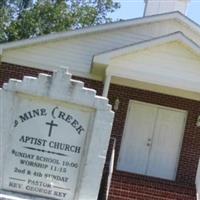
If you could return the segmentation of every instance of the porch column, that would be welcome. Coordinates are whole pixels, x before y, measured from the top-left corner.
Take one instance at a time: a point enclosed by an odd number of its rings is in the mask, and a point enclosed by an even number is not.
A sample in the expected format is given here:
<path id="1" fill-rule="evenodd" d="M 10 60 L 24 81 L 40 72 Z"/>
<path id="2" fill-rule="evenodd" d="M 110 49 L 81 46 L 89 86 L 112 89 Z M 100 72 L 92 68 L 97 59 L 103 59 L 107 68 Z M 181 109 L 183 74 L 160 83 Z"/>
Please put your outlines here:
<path id="1" fill-rule="evenodd" d="M 196 182 L 196 190 L 197 194 L 196 192 L 197 198 L 197 200 L 200 200 L 200 159 L 199 161 L 197 170 L 195 184 Z"/>
<path id="2" fill-rule="evenodd" d="M 104 85 L 103 92 L 102 96 L 107 97 L 108 96 L 109 88 L 110 88 L 111 76 L 110 74 L 107 74 L 104 81 Z"/>

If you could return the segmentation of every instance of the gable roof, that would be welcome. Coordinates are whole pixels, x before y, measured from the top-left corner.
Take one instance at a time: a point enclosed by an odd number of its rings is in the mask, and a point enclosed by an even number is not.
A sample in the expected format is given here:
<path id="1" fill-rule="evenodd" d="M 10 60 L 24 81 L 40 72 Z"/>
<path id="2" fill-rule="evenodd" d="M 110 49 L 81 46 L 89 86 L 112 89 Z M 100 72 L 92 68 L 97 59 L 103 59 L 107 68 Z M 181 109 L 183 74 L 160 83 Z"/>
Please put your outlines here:
<path id="1" fill-rule="evenodd" d="M 160 45 L 171 42 L 176 41 L 180 42 L 191 49 L 196 55 L 200 55 L 200 46 L 199 46 L 193 41 L 186 36 L 181 32 L 176 32 L 171 34 L 170 34 L 159 37 L 154 38 L 149 40 L 145 40 L 141 42 L 135 43 L 127 46 L 121 47 L 123 48 L 114 49 L 110 51 L 104 52 L 93 57 L 93 65 L 98 64 L 98 68 L 99 66 L 101 67 L 109 64 L 110 59 L 126 54 L 132 53 L 136 51 L 142 50 L 147 48 L 151 48 L 155 46 Z"/>
<path id="2" fill-rule="evenodd" d="M 3 50 L 5 49 L 9 49 L 22 47 L 37 44 L 46 42 L 59 40 L 77 36 L 82 35 L 98 32 L 101 32 L 116 29 L 132 26 L 144 24 L 148 23 L 159 22 L 167 20 L 176 20 L 182 23 L 194 31 L 200 33 L 200 26 L 196 23 L 181 13 L 179 12 L 170 12 L 172 13 L 167 13 L 163 14 L 155 15 L 139 18 L 121 21 L 106 24 L 95 26 L 80 29 L 76 30 L 57 33 L 54 33 L 34 38 L 11 42 L 0 44 L 0 54 L 1 56 Z"/>
<path id="3" fill-rule="evenodd" d="M 165 87 L 198 93 L 199 93 L 200 89 L 200 83 L 199 79 L 200 71 L 200 47 L 180 32 L 174 33 L 152 39 L 133 44 L 128 46 L 116 49 L 97 55 L 95 63 L 93 63 L 94 70 L 93 73 L 97 73 L 104 70 L 105 76 L 110 77 L 116 77 L 122 80 L 114 83 L 122 85 L 123 80 L 136 81 L 146 84 L 152 84 L 158 86 Z"/>

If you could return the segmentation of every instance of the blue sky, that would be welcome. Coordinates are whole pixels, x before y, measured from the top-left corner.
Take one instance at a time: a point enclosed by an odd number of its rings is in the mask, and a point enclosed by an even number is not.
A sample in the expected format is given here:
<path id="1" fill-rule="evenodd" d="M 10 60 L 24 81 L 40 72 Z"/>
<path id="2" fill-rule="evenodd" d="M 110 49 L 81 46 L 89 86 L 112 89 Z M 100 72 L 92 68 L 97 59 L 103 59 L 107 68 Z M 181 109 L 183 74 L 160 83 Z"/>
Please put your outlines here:
<path id="1" fill-rule="evenodd" d="M 114 12 L 111 16 L 114 19 L 129 19 L 143 16 L 144 6 L 144 0 L 116 0 L 116 2 L 120 2 L 121 6 L 121 8 Z M 186 15 L 194 21 L 199 24 L 200 24 L 200 0 L 191 0 L 189 4 L 188 3 L 188 7 Z"/>

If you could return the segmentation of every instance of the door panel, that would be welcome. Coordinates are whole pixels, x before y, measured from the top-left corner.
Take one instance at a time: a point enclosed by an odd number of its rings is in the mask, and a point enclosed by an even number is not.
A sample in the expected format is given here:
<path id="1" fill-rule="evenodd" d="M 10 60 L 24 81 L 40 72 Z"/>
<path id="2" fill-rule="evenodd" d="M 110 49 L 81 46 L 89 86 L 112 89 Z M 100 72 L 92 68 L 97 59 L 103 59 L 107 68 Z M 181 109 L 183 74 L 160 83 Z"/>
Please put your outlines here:
<path id="1" fill-rule="evenodd" d="M 179 158 L 180 150 L 182 141 L 183 131 L 185 119 L 185 113 L 183 112 L 159 108 L 158 111 L 157 119 L 156 120 L 155 131 L 152 138 L 152 147 L 151 152 L 149 158 L 148 166 L 147 175 L 163 178 L 172 180 L 175 179 L 176 171 Z"/>
<path id="2" fill-rule="evenodd" d="M 139 102 L 131 101 L 129 105 L 123 137 L 120 152 L 117 168 L 120 170 L 130 172 L 152 176 L 171 180 L 175 179 L 176 173 L 180 152 L 185 123 L 186 113 L 185 111 L 170 108 L 157 105 Z"/>
<path id="3" fill-rule="evenodd" d="M 149 146 L 147 146 L 148 140 L 148 139 L 152 137 L 154 126 L 155 119 L 157 111 L 156 107 L 146 105 L 141 103 L 137 103 L 133 102 L 135 103 L 129 105 L 129 110 L 127 116 L 127 120 L 126 122 L 124 136 L 122 142 L 122 147 L 120 153 L 120 157 L 118 165 L 118 169 L 125 171 L 132 172 L 140 174 L 144 174 L 146 170 L 149 153 Z"/>

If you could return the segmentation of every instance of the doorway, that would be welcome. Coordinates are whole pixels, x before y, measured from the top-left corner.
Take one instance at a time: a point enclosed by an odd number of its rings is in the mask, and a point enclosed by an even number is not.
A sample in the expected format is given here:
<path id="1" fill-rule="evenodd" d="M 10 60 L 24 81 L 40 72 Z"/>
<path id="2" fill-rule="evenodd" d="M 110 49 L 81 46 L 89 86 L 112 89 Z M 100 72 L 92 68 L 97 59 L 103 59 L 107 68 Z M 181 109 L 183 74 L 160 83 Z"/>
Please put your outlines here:
<path id="1" fill-rule="evenodd" d="M 187 112 L 185 111 L 153 104 L 136 101 L 130 101 L 127 114 L 124 132 L 121 145 L 117 168 L 120 170 L 140 174 L 172 180 L 175 180 L 178 163 L 179 159 L 183 136 L 187 114 Z"/>

